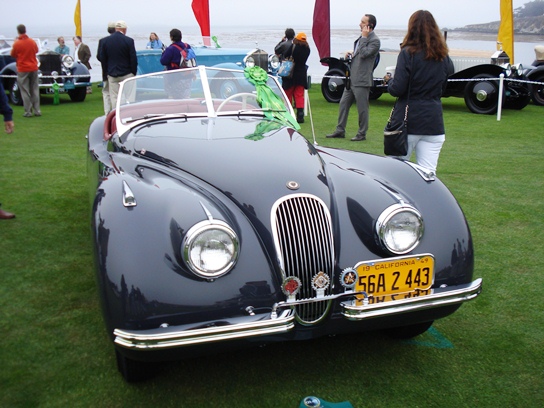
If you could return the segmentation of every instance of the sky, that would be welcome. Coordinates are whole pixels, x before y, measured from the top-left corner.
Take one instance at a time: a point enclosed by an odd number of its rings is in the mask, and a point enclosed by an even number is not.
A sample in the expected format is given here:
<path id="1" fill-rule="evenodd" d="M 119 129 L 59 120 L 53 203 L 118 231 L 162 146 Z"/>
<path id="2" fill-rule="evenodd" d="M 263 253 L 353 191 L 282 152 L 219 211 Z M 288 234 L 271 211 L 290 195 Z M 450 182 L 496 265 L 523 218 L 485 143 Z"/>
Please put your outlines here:
<path id="1" fill-rule="evenodd" d="M 434 16 L 441 28 L 454 28 L 472 24 L 485 23 L 500 20 L 500 0 L 339 0 L 331 0 L 331 28 L 357 28 L 362 15 L 367 13 L 374 14 L 377 18 L 377 28 L 406 28 L 409 16 L 415 11 L 421 9 L 429 10 Z M 180 28 L 199 27 L 191 8 L 192 0 L 81 0 L 81 8 L 83 35 L 104 31 L 108 21 L 125 20 L 128 25 L 128 34 L 132 31 L 145 31 L 154 26 L 161 27 Z M 292 27 L 296 29 L 312 27 L 314 0 L 209 0 L 211 29 L 212 33 L 215 26 L 256 27 Z M 0 24 L 0 34 L 8 38 L 15 37 L 17 24 L 24 23 L 30 36 L 53 31 L 64 33 L 74 30 L 73 16 L 77 0 L 24 0 L 10 1 L 4 0 L 1 7 Z M 528 2 L 528 0 L 513 0 L 514 9 Z"/>

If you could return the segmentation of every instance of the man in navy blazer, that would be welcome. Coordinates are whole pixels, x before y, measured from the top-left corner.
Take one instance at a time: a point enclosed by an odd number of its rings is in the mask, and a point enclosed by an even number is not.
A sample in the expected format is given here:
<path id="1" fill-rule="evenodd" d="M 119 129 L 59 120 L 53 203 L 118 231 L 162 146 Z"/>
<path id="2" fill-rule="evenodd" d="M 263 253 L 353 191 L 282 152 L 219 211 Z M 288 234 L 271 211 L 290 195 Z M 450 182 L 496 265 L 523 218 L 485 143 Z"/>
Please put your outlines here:
<path id="1" fill-rule="evenodd" d="M 104 109 L 106 115 L 111 111 L 112 107 L 110 96 L 108 77 L 107 69 L 106 65 L 102 61 L 102 51 L 105 40 L 115 32 L 115 22 L 109 22 L 107 28 L 108 36 L 100 39 L 98 43 L 97 55 L 97 59 L 101 62 L 102 70 L 102 90 Z"/>
<path id="2" fill-rule="evenodd" d="M 380 48 L 381 43 L 379 37 L 373 32 L 376 25 L 376 17 L 370 14 L 364 14 L 359 25 L 361 29 L 361 35 L 355 42 L 354 47 L 354 51 L 351 56 L 350 75 L 351 85 L 350 89 L 345 88 L 340 101 L 338 123 L 335 132 L 327 136 L 327 138 L 345 138 L 345 130 L 351 105 L 356 102 L 358 113 L 358 131 L 355 137 L 350 140 L 355 141 L 361 141 L 366 140 L 366 134 L 368 129 L 369 115 L 369 100 L 370 90 L 373 85 L 373 74 L 376 58 Z"/>
<path id="3" fill-rule="evenodd" d="M 126 35 L 127 25 L 124 21 L 120 20 L 115 23 L 115 32 L 108 37 L 103 43 L 100 55 L 100 59 L 107 72 L 107 73 L 112 110 L 116 107 L 120 84 L 123 80 L 137 75 L 137 60 L 134 40 Z"/>

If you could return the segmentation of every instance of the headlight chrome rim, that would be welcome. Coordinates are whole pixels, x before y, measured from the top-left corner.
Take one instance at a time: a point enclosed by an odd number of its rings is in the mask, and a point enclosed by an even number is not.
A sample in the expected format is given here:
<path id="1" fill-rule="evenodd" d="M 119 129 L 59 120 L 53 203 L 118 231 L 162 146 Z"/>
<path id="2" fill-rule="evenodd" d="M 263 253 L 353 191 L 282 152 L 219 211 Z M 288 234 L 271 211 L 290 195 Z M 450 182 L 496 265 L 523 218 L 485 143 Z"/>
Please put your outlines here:
<path id="1" fill-rule="evenodd" d="M 63 66 L 67 69 L 71 69 L 73 66 L 75 62 L 73 58 L 69 55 L 64 55 L 62 58 L 62 62 Z"/>
<path id="2" fill-rule="evenodd" d="M 279 57 L 275 54 L 273 54 L 269 56 L 269 61 L 270 67 L 274 70 L 275 70 L 279 68 L 281 63 Z"/>
<path id="3" fill-rule="evenodd" d="M 198 223 L 189 229 L 183 240 L 182 247 L 183 258 L 190 270 L 196 275 L 205 279 L 215 279 L 225 275 L 233 268 L 237 260 L 239 251 L 239 240 L 234 230 L 225 222 L 218 220 L 207 220 Z M 209 261 L 213 256 L 213 254 L 206 254 L 202 255 L 203 251 L 209 250 L 214 251 L 214 249 L 206 248 L 203 244 L 211 242 L 210 238 L 214 235 L 221 236 L 229 242 L 219 241 L 215 241 L 213 244 L 223 248 L 225 245 L 233 247 L 230 252 L 225 250 L 221 256 L 225 258 L 223 261 L 219 261 L 219 265 L 211 269 L 206 268 L 202 262 L 198 263 L 197 258 L 202 256 L 207 257 Z M 218 263 L 217 257 L 212 263 Z"/>
<path id="4" fill-rule="evenodd" d="M 244 58 L 244 65 L 247 67 L 251 68 L 255 66 L 256 65 L 255 60 L 252 55 L 251 53 Z"/>
<path id="5" fill-rule="evenodd" d="M 403 204 L 396 204 L 385 209 L 379 217 L 376 223 L 376 232 L 380 245 L 386 250 L 392 254 L 399 255 L 407 254 L 417 247 L 424 232 L 424 223 L 423 218 L 418 210 L 411 205 Z M 393 223 L 398 222 L 403 215 L 412 218 L 413 227 L 413 231 L 399 229 L 395 232 Z M 402 240 L 405 241 L 401 246 L 398 241 L 399 234 L 403 234 Z M 410 238 L 410 232 L 412 235 Z"/>

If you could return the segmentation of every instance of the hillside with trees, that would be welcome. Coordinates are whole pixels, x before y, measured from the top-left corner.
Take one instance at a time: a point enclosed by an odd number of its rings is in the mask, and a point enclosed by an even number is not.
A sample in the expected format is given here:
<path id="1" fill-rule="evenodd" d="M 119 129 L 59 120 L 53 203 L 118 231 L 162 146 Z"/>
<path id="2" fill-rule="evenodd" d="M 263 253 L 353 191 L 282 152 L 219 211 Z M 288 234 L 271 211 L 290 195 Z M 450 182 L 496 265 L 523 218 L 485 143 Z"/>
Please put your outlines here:
<path id="1" fill-rule="evenodd" d="M 521 7 L 514 9 L 514 34 L 521 34 L 544 35 L 544 0 L 535 0 L 525 4 Z M 453 29 L 452 31 L 465 31 L 485 33 L 498 33 L 500 21 L 495 21 L 487 23 L 469 25 L 462 27 Z"/>

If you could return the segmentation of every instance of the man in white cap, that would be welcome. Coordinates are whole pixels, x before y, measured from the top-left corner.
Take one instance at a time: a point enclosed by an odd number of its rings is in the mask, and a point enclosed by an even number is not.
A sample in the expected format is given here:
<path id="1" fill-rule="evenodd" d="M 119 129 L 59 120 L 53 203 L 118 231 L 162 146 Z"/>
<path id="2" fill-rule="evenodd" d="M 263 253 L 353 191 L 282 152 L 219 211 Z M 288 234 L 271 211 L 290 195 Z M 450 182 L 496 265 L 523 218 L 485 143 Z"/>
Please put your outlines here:
<path id="1" fill-rule="evenodd" d="M 103 66 L 106 70 L 107 74 L 111 104 L 112 109 L 115 109 L 120 85 L 122 81 L 137 74 L 137 60 L 134 40 L 126 35 L 127 25 L 125 21 L 120 20 L 115 23 L 115 32 L 104 40 L 100 52 L 100 59 Z"/>

